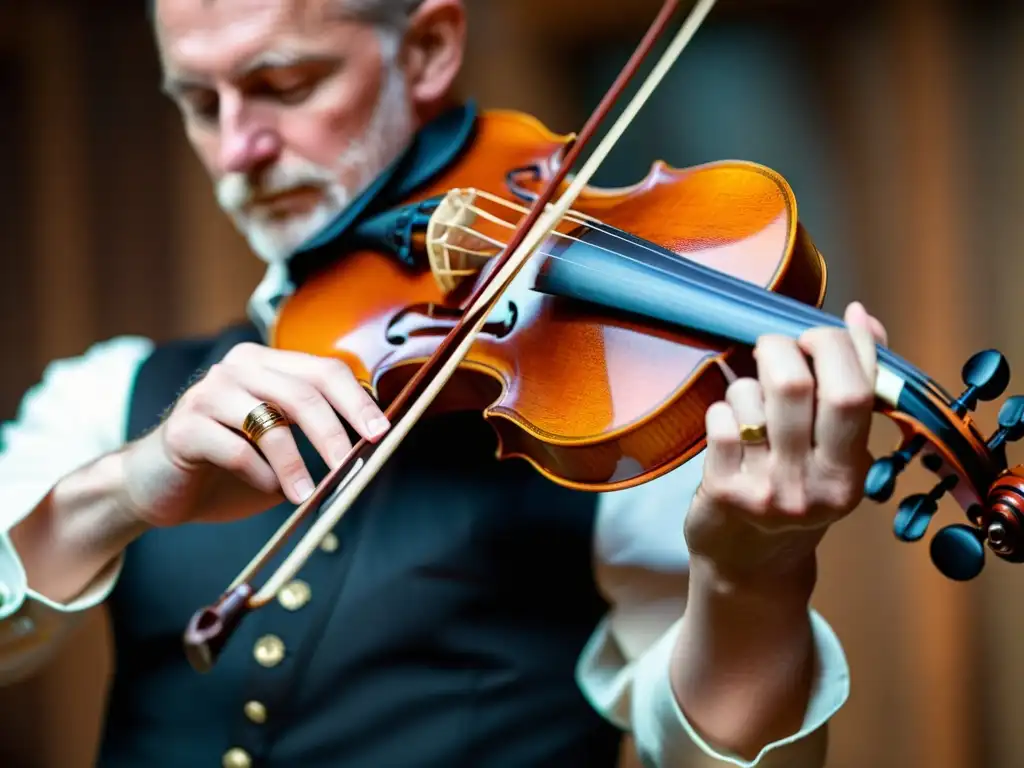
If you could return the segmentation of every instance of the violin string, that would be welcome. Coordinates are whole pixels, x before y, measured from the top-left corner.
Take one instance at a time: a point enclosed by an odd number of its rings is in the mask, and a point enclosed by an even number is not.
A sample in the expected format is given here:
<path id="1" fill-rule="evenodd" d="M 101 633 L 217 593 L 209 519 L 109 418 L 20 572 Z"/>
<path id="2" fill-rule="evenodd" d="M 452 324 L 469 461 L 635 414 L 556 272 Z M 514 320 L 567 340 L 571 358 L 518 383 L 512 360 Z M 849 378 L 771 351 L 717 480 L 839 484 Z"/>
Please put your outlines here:
<path id="1" fill-rule="evenodd" d="M 586 246 L 652 269 L 664 275 L 678 279 L 690 286 L 716 290 L 714 286 L 705 284 L 687 276 L 680 276 L 630 255 L 593 242 L 588 242 L 579 237 L 553 230 L 551 236 Z M 667 259 L 667 255 L 653 245 L 640 238 L 634 239 L 626 237 L 615 228 L 595 217 L 578 214 L 570 209 L 564 218 L 572 222 L 595 227 L 605 234 L 622 242 L 639 247 L 654 255 Z M 754 284 L 739 279 L 725 273 L 716 272 L 710 276 L 724 282 L 734 279 L 737 284 L 729 287 L 738 288 L 758 299 L 782 305 L 786 297 L 771 292 Z M 796 319 L 820 323 L 824 317 L 830 322 L 837 322 L 836 318 L 813 307 L 795 302 L 786 308 L 803 316 Z M 500 249 L 505 246 L 502 242 L 466 225 L 458 224 L 452 226 Z M 463 203 L 465 208 L 499 225 L 514 229 L 514 224 L 493 215 L 474 205 Z M 537 253 L 545 257 L 580 266 L 585 266 L 567 257 L 537 249 Z M 477 251 L 448 243 L 445 247 L 468 255 L 489 256 L 486 252 Z M 511 209 L 521 210 L 520 206 L 504 199 L 487 193 L 480 194 Z M 676 259 L 691 263 L 689 259 L 673 254 Z M 734 296 L 734 294 L 718 291 L 724 295 Z M 769 310 L 774 308 L 766 305 Z"/>
<path id="2" fill-rule="evenodd" d="M 739 296 L 702 283 L 687 276 L 678 276 L 659 266 L 642 261 L 635 257 L 596 243 L 587 242 L 573 235 L 553 230 L 551 236 L 590 247 L 654 270 L 665 276 L 680 280 L 691 287 L 707 289 L 740 300 Z M 628 239 L 614 228 L 593 217 L 588 217 L 585 223 L 582 217 L 574 217 L 571 210 L 564 218 L 577 223 L 600 227 L 600 231 L 625 243 L 638 246 L 657 256 L 664 256 L 661 251 L 640 239 Z M 505 246 L 500 240 L 490 237 L 470 226 L 462 224 L 451 224 L 452 228 L 459 230 L 501 249 Z M 485 212 L 476 205 L 462 203 L 465 208 L 497 224 L 514 229 L 515 225 Z M 794 308 L 807 317 L 796 318 L 803 320 L 819 320 L 819 314 L 833 320 L 831 316 L 798 303 Z M 544 257 L 591 269 L 578 261 L 539 249 L 534 252 Z M 740 288 L 762 300 L 766 298 L 765 291 L 752 284 L 737 280 Z M 445 248 L 470 255 L 494 256 L 447 242 Z M 495 196 L 485 195 L 490 199 L 514 209 L 518 206 Z M 774 299 L 781 304 L 782 297 L 767 291 L 769 302 Z M 720 273 L 713 275 L 723 281 L 733 276 Z M 775 308 L 758 304 L 761 309 L 770 311 Z"/>
<path id="3" fill-rule="evenodd" d="M 822 318 L 828 318 L 829 322 L 836 319 L 824 312 L 816 313 L 813 318 L 796 317 L 800 312 L 790 314 L 770 300 L 787 298 L 768 291 L 769 302 L 758 301 L 714 286 L 705 284 L 686 276 L 679 276 L 653 265 L 649 265 L 627 255 L 614 253 L 619 257 L 648 266 L 660 273 L 678 281 L 688 287 L 707 292 L 712 292 L 761 311 L 770 316 L 803 321 L 807 329 L 813 327 L 815 323 L 821 324 Z M 877 353 L 879 360 L 885 363 L 904 378 L 925 387 L 935 386 L 931 379 L 884 347 L 878 346 Z M 592 271 L 597 271 L 595 267 L 580 262 L 562 255 L 538 250 L 538 254 L 546 258 L 572 264 L 576 267 Z M 619 276 L 615 279 L 639 291 L 645 288 L 644 280 L 639 276 Z M 943 401 L 948 405 L 949 401 L 948 395 L 941 393 Z M 806 307 L 813 312 L 816 308 Z M 841 321 L 836 321 L 834 325 L 839 325 Z"/>
<path id="4" fill-rule="evenodd" d="M 596 243 L 588 242 L 572 235 L 553 230 L 551 236 L 590 247 L 636 264 L 648 267 L 664 275 L 680 280 L 689 286 L 716 290 L 714 286 L 706 285 L 687 276 L 679 276 L 653 264 L 643 262 L 635 257 Z M 666 256 L 658 249 L 641 239 L 629 239 L 612 227 L 596 218 L 583 215 L 575 216 L 572 210 L 563 218 L 577 223 L 594 226 L 602 232 L 622 242 L 637 246 L 657 256 Z M 499 249 L 504 248 L 504 243 L 464 224 L 450 224 L 451 228 L 459 230 L 490 244 Z M 465 208 L 497 224 L 514 229 L 515 225 L 485 212 L 477 206 L 464 203 Z M 497 255 L 447 243 L 444 248 L 468 255 L 491 257 Z M 535 253 L 547 258 L 586 267 L 579 262 L 560 255 L 538 249 Z M 744 281 L 738 281 L 741 288 L 761 299 L 765 299 L 765 290 Z M 808 317 L 799 319 L 819 319 L 820 313 L 833 320 L 832 316 L 798 303 L 794 308 L 807 313 Z M 485 195 L 490 199 L 514 209 L 520 207 L 495 196 Z M 717 272 L 714 276 L 724 281 L 733 276 Z M 780 295 L 767 292 L 769 299 L 781 300 Z M 723 295 L 738 298 L 735 294 L 718 291 Z"/>
<path id="5" fill-rule="evenodd" d="M 679 276 L 669 272 L 663 268 L 641 261 L 635 257 L 611 249 L 603 245 L 587 242 L 578 237 L 555 230 L 551 232 L 551 236 L 581 244 L 650 268 L 662 274 L 681 281 L 688 286 L 714 291 L 738 301 L 742 301 L 744 297 L 716 289 L 714 286 L 706 285 L 686 276 Z M 459 230 L 490 244 L 499 249 L 504 246 L 501 242 L 465 224 L 451 224 L 451 228 Z M 493 254 L 468 248 L 451 243 L 445 243 L 444 249 L 472 256 L 493 257 Z M 543 257 L 572 264 L 587 269 L 594 268 L 559 254 L 539 249 L 535 253 Z M 612 228 L 600 230 L 622 241 L 637 245 L 656 255 L 661 255 L 660 251 L 645 243 L 628 240 Z M 491 217 L 484 217 L 498 224 L 515 228 L 513 224 Z M 761 304 L 756 306 L 771 313 L 773 307 Z M 476 206 L 468 205 L 467 208 L 475 213 L 481 213 Z M 778 299 L 777 295 L 768 293 L 769 297 Z M 459 273 L 472 272 L 468 270 L 460 270 Z M 759 298 L 763 299 L 765 294 L 758 294 Z M 630 284 L 640 284 L 634 280 Z"/>
<path id="6" fill-rule="evenodd" d="M 724 273 L 710 275 L 723 283 L 730 280 L 736 281 L 726 290 L 687 276 L 680 276 L 666 269 L 599 244 L 587 242 L 572 235 L 553 230 L 550 236 L 582 244 L 648 268 L 692 287 L 715 292 L 778 317 L 803 321 L 808 328 L 823 323 L 839 326 L 843 322 L 823 311 L 788 298 Z M 950 397 L 938 384 L 915 367 L 885 347 L 878 345 L 878 358 L 904 376 L 935 392 L 948 404 Z M 667 254 L 640 239 L 628 238 L 598 218 L 570 210 L 562 219 L 592 227 L 611 237 L 641 248 L 654 255 L 667 259 Z M 461 207 L 498 225 L 514 229 L 515 225 L 463 200 Z M 467 225 L 455 223 L 452 227 L 501 249 L 504 244 Z M 521 207 L 505 199 L 479 190 L 471 191 L 506 208 L 517 210 Z M 544 257 L 593 269 L 565 256 L 537 249 L 536 253 Z M 490 255 L 485 252 L 477 252 L 449 243 L 443 247 L 459 252 L 486 257 Z M 674 253 L 676 258 L 689 263 L 693 262 Z M 735 289 L 741 290 L 747 297 L 738 296 Z M 632 285 L 641 285 L 633 280 Z"/>

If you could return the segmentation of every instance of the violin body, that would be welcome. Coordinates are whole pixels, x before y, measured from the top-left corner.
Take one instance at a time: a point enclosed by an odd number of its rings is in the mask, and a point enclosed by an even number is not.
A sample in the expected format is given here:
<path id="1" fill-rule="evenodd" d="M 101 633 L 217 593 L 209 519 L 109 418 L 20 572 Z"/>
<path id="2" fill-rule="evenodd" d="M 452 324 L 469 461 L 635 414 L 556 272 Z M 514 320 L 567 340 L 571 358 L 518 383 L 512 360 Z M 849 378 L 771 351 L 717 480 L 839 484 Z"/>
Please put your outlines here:
<path id="1" fill-rule="evenodd" d="M 748 162 L 721 162 L 678 170 L 658 162 L 638 184 L 620 189 L 585 188 L 572 209 L 582 220 L 562 222 L 516 277 L 429 411 L 478 410 L 497 432 L 500 458 L 522 457 L 552 481 L 574 488 L 612 490 L 646 482 L 682 464 L 705 446 L 704 412 L 722 397 L 729 382 L 721 362 L 740 375 L 754 373 L 749 347 L 536 290 L 536 279 L 547 257 L 587 240 L 587 216 L 719 271 L 818 307 L 825 297 L 826 264 L 798 221 L 796 200 L 787 182 L 769 169 Z M 456 325 L 465 307 L 467 291 L 487 276 L 489 260 L 452 290 L 446 290 L 433 270 L 415 271 L 377 252 L 349 251 L 311 279 L 283 305 L 271 339 L 272 346 L 343 360 L 384 407 L 389 404 Z M 535 192 L 546 183 L 572 137 L 555 135 L 532 116 L 499 110 L 481 114 L 478 129 L 460 162 L 418 193 L 417 201 L 466 187 L 507 200 L 509 207 L 489 206 L 508 226 L 479 215 L 471 222 L 474 234 L 456 233 L 477 245 L 504 241 L 521 216 L 522 191 Z M 513 179 L 508 169 L 532 169 L 526 182 Z"/>

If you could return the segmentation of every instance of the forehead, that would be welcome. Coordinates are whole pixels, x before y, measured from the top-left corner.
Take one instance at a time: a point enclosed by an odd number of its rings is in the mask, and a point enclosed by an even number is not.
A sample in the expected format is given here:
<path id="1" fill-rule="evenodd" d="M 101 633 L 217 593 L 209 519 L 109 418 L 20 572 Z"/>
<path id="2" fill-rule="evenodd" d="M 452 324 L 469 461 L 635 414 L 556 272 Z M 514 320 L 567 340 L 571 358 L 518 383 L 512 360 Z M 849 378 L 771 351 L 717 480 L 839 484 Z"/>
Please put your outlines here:
<path id="1" fill-rule="evenodd" d="M 232 66 L 247 58 L 276 47 L 303 49 L 329 46 L 336 49 L 348 38 L 352 39 L 360 25 L 343 14 L 343 0 L 156 0 L 155 26 L 161 56 L 166 66 L 201 71 L 212 71 Z"/>

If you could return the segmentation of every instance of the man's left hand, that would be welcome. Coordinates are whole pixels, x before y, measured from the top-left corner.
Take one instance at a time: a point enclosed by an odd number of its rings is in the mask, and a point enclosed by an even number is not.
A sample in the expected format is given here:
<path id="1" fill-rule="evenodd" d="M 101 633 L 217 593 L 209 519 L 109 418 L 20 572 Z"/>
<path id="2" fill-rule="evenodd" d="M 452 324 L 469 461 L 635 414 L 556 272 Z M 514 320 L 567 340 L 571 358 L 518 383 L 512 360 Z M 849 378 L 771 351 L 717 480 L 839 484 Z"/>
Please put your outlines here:
<path id="1" fill-rule="evenodd" d="M 871 459 L 867 446 L 875 399 L 876 343 L 886 344 L 885 329 L 859 305 L 851 304 L 845 313 L 846 328 L 814 328 L 797 339 L 775 336 L 760 338 L 754 351 L 759 377 L 738 379 L 728 386 L 726 399 L 707 410 L 707 441 L 702 482 L 687 513 L 685 537 L 691 554 L 688 599 L 671 663 L 671 686 L 691 725 L 708 740 L 729 752 L 752 758 L 766 744 L 797 732 L 806 713 L 815 659 L 808 603 L 816 580 L 815 549 L 829 526 L 852 511 L 863 498 L 863 484 Z M 801 749 L 823 749 L 820 732 Z"/>
<path id="2" fill-rule="evenodd" d="M 710 564 L 715 572 L 729 579 L 767 581 L 806 566 L 828 526 L 851 512 L 863 498 L 863 485 L 871 460 L 868 444 L 875 395 L 876 343 L 886 344 L 886 329 L 857 302 L 845 311 L 846 328 L 814 328 L 797 339 L 772 335 L 760 337 L 754 351 L 758 378 L 739 378 L 728 387 L 726 399 L 713 405 L 705 416 L 708 440 L 702 482 L 687 517 L 686 538 L 692 557 Z M 754 432 L 754 440 L 744 439 L 743 432 Z"/>

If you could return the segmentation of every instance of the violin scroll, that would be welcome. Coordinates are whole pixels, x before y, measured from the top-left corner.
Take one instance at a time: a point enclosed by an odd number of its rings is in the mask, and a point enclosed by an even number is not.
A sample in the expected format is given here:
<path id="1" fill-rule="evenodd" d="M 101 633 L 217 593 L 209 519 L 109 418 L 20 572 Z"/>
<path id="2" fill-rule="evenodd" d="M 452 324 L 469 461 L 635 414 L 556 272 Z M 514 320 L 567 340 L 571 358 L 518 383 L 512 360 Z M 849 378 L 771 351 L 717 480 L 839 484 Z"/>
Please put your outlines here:
<path id="1" fill-rule="evenodd" d="M 1007 562 L 1024 562 L 1024 465 L 1008 468 L 1006 445 L 1024 438 L 1024 395 L 1009 396 L 1000 408 L 996 430 L 986 439 L 968 414 L 976 409 L 979 401 L 993 401 L 1005 392 L 1011 378 L 1007 360 L 999 351 L 990 349 L 978 352 L 964 364 L 961 376 L 966 387 L 957 399 L 942 395 L 930 381 L 922 391 L 929 390 L 929 397 L 946 400 L 945 425 L 933 422 L 930 430 L 914 418 L 915 412 L 924 413 L 925 408 L 909 408 L 904 411 L 916 422 L 912 427 L 894 416 L 906 433 L 900 448 L 874 462 L 865 479 L 865 496 L 881 503 L 892 497 L 898 477 L 919 453 L 923 465 L 941 478 L 929 492 L 909 495 L 900 501 L 892 524 L 895 537 L 903 542 L 916 542 L 923 538 L 943 496 L 952 494 L 965 510 L 968 522 L 945 526 L 931 539 L 930 554 L 934 565 L 948 578 L 963 582 L 974 578 L 983 570 L 986 548 Z M 962 457 L 970 456 L 974 470 L 965 472 Z M 955 441 L 961 449 L 949 450 Z"/>
<path id="2" fill-rule="evenodd" d="M 1014 563 L 1024 562 L 1024 494 L 1024 465 L 1018 465 L 1005 471 L 992 486 L 985 505 L 978 514 L 980 520 L 974 525 L 962 523 L 947 526 L 940 530 L 933 539 L 930 548 L 932 561 L 943 575 L 954 580 L 967 581 L 979 575 L 984 565 L 986 547 L 1003 560 Z"/>
<path id="3" fill-rule="evenodd" d="M 1002 559 L 1015 563 L 1024 562 L 1024 465 L 1017 465 L 1003 474 L 993 485 L 989 493 L 987 508 L 984 513 L 979 528 L 984 531 L 985 539 L 990 549 Z"/>
<path id="4" fill-rule="evenodd" d="M 1010 375 L 1008 361 L 998 350 L 984 350 L 972 356 L 963 366 L 962 377 L 967 389 L 948 406 L 955 416 L 962 419 L 966 413 L 975 409 L 979 400 L 990 401 L 1000 396 L 1009 384 Z M 880 502 L 887 501 L 894 491 L 897 478 L 904 471 L 911 461 L 926 445 L 925 436 L 916 434 L 894 452 L 875 461 L 869 471 L 865 484 L 865 493 L 868 498 Z M 933 459 L 929 456 L 924 459 L 926 466 Z"/>

